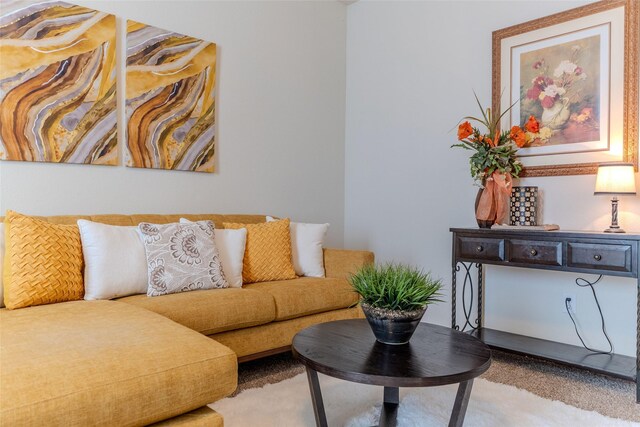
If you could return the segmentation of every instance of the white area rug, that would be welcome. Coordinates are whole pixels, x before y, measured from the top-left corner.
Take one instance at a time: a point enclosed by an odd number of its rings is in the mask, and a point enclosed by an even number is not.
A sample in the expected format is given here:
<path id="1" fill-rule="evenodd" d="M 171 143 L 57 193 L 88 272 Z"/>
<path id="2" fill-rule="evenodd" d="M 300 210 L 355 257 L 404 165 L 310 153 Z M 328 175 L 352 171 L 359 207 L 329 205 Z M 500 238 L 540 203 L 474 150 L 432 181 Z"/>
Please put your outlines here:
<path id="1" fill-rule="evenodd" d="M 514 387 L 476 379 L 465 419 L 465 427 L 495 427 L 502 426 L 525 427 L 570 427 L 574 426 L 621 427 L 640 427 L 640 423 L 636 423 L 610 418 L 595 412 L 585 411 L 557 401 L 546 400 L 531 393 Z M 209 406 L 223 415 L 226 427 L 311 427 L 315 425 L 309 390 L 305 373 L 293 378 L 258 389 L 249 389 L 235 397 L 221 400 Z M 384 388 L 353 383 L 319 375 L 329 426 L 368 427 L 377 425 Z M 398 427 L 447 426 L 457 389 L 456 385 L 428 388 L 401 388 Z"/>

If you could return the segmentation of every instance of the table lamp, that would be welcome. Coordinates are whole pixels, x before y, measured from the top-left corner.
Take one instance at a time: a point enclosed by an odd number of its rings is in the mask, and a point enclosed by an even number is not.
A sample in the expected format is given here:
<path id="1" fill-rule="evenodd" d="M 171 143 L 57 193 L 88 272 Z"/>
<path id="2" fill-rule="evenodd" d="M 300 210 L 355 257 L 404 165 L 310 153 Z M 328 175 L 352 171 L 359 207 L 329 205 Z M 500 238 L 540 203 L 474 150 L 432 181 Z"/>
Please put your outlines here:
<path id="1" fill-rule="evenodd" d="M 599 195 L 605 194 L 613 196 L 611 200 L 612 204 L 612 219 L 610 227 L 603 231 L 611 233 L 626 233 L 618 224 L 618 200 L 617 195 L 635 195 L 636 191 L 635 184 L 634 167 L 632 163 L 628 163 L 612 162 L 599 165 L 597 173 L 596 184 L 594 194 Z"/>

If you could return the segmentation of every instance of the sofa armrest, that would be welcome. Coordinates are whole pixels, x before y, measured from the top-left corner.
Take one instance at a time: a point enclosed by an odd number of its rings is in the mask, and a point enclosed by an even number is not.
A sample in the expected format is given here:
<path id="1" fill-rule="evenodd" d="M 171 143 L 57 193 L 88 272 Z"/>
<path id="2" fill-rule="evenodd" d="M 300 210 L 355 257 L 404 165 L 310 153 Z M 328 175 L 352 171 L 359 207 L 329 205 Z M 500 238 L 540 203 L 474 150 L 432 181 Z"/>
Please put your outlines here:
<path id="1" fill-rule="evenodd" d="M 324 259 L 325 273 L 326 277 L 337 278 L 346 278 L 357 271 L 363 265 L 374 263 L 374 253 L 369 251 L 361 251 L 337 249 L 330 249 L 324 248 Z"/>

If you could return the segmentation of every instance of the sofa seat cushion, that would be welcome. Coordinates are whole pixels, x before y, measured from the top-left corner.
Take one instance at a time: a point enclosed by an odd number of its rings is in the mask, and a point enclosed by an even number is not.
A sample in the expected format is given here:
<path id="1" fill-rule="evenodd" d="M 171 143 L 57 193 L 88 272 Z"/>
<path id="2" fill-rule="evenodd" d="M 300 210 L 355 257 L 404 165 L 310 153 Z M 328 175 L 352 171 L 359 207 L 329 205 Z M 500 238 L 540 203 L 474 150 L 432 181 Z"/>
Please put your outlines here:
<path id="1" fill-rule="evenodd" d="M 13 310 L 0 309 L 0 370 L 2 374 L 0 385 L 0 425 L 31 425 L 68 426 L 113 425 L 123 426 L 144 425 L 163 420 L 198 408 L 233 392 L 237 384 L 237 361 L 235 353 L 223 345 L 159 315 L 130 305 L 111 301 L 75 301 Z"/>
<path id="2" fill-rule="evenodd" d="M 346 308 L 355 304 L 358 300 L 357 294 L 352 289 L 345 279 L 329 278 L 304 277 L 291 280 L 256 283 L 244 286 L 248 290 L 259 291 L 270 295 L 275 299 L 276 311 L 275 320 L 280 321 L 317 313 Z"/>
<path id="3" fill-rule="evenodd" d="M 268 293 L 245 289 L 235 288 L 204 290 L 153 297 L 138 295 L 121 298 L 117 301 L 141 307 L 160 314 L 174 321 L 203 334 L 208 335 L 235 329 L 244 328 L 269 323 L 275 319 L 276 313 L 274 298 Z"/>

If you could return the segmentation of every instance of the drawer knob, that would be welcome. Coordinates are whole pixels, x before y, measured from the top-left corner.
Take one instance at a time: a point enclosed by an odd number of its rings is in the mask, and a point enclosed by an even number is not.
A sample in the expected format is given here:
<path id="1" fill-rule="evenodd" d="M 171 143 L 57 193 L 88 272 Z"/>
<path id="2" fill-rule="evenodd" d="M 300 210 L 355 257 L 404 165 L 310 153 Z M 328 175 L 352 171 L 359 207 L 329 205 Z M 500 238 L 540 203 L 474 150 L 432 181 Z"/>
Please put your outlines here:
<path id="1" fill-rule="evenodd" d="M 484 246 L 479 245 L 476 247 L 476 251 L 478 252 L 482 252 L 484 248 L 482 247 Z"/>
<path id="2" fill-rule="evenodd" d="M 536 256 L 538 253 L 536 249 L 531 249 L 530 252 L 531 256 Z"/>
<path id="3" fill-rule="evenodd" d="M 596 261 L 600 261 L 602 258 L 602 256 L 600 254 L 596 254 L 595 256 L 594 254 L 594 258 Z"/>

